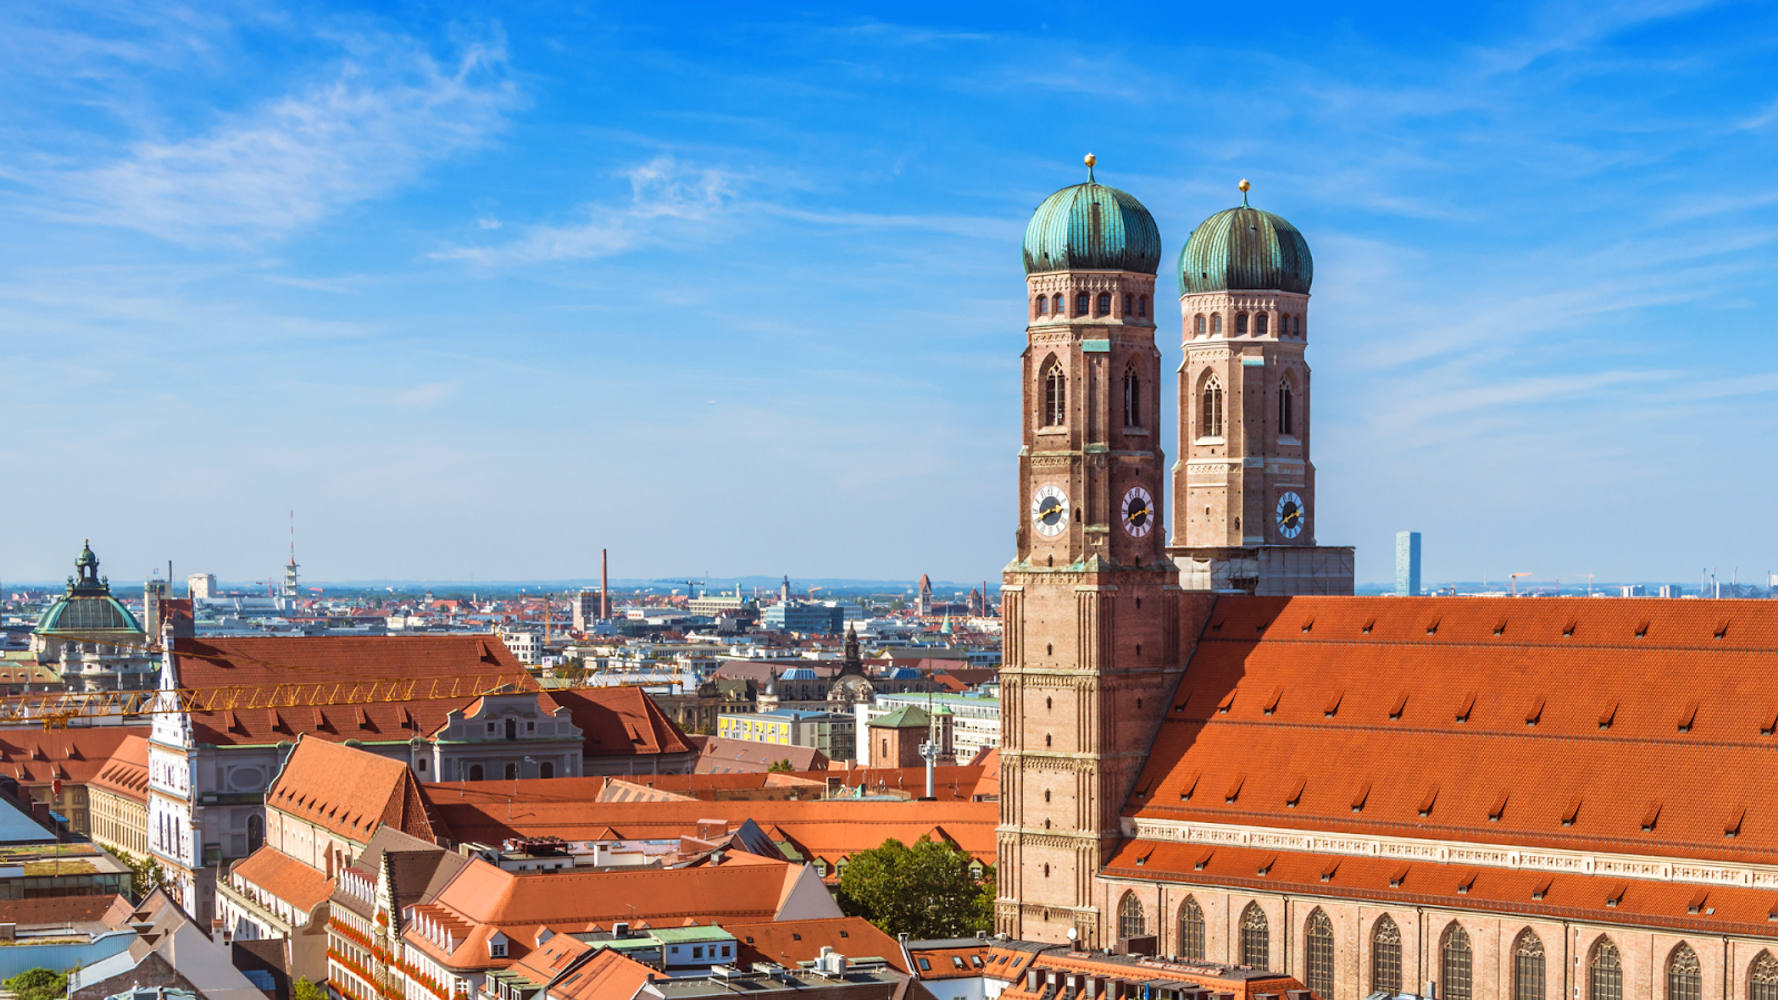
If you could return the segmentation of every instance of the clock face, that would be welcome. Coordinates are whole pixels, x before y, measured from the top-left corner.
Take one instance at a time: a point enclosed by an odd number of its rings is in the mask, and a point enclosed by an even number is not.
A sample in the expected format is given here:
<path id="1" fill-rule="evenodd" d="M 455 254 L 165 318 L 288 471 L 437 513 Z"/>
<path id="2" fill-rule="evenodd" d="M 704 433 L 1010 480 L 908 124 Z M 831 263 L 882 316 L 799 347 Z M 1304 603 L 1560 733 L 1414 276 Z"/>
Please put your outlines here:
<path id="1" fill-rule="evenodd" d="M 1140 486 L 1134 486 L 1127 491 L 1122 502 L 1122 520 L 1125 530 L 1133 537 L 1142 538 L 1152 530 L 1156 517 L 1151 496 L 1147 490 Z"/>
<path id="2" fill-rule="evenodd" d="M 1283 537 L 1290 539 L 1297 537 L 1304 529 L 1306 522 L 1306 507 L 1298 494 L 1287 491 L 1279 498 L 1276 508 L 1276 519 L 1279 530 Z"/>
<path id="3" fill-rule="evenodd" d="M 1066 529 L 1068 522 L 1068 498 L 1062 489 L 1053 485 L 1046 485 L 1037 490 L 1032 503 L 1032 517 L 1037 531 L 1044 536 L 1056 536 Z"/>

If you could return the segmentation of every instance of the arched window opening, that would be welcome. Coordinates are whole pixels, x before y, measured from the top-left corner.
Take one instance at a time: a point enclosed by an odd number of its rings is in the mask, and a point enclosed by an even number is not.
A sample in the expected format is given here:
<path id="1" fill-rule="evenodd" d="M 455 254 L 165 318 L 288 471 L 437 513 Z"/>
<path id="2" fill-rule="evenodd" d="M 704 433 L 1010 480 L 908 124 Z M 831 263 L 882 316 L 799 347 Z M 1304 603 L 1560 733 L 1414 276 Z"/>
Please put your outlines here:
<path id="1" fill-rule="evenodd" d="M 1750 966 L 1748 982 L 1748 1000 L 1778 1000 L 1778 962 L 1769 951 L 1762 950 Z"/>
<path id="2" fill-rule="evenodd" d="M 1444 1000 L 1473 1000 L 1473 952 L 1468 935 L 1461 925 L 1454 921 L 1446 928 L 1441 945 L 1441 962 Z"/>
<path id="3" fill-rule="evenodd" d="M 1701 1000 L 1702 984 L 1701 964 L 1694 950 L 1682 941 L 1669 955 L 1667 966 L 1667 1000 Z"/>
<path id="4" fill-rule="evenodd" d="M 1127 293 L 1124 295 L 1123 312 L 1126 317 L 1132 314 L 1133 308 L 1133 296 Z"/>
<path id="5" fill-rule="evenodd" d="M 1211 333 L 1214 335 L 1220 335 L 1223 331 L 1223 322 L 1220 313 L 1211 314 Z"/>
<path id="6" fill-rule="evenodd" d="M 1279 388 L 1279 430 L 1282 435 L 1295 435 L 1293 404 L 1293 393 L 1290 385 L 1287 381 Z"/>
<path id="7" fill-rule="evenodd" d="M 1223 390 L 1216 376 L 1211 376 L 1205 383 L 1201 394 L 1202 408 L 1199 432 L 1199 437 L 1210 438 L 1222 437 L 1223 432 L 1223 415 L 1224 409 Z"/>
<path id="8" fill-rule="evenodd" d="M 1039 296 L 1036 302 L 1036 314 L 1040 317 L 1048 314 L 1048 300 L 1046 296 Z"/>
<path id="9" fill-rule="evenodd" d="M 247 829 L 248 852 L 252 853 L 256 851 L 263 845 L 265 821 L 264 817 L 257 814 L 248 816 Z"/>
<path id="10" fill-rule="evenodd" d="M 1332 922 L 1318 906 L 1309 916 L 1306 926 L 1306 955 L 1307 987 L 1322 1000 L 1334 1000 L 1334 936 Z"/>
<path id="11" fill-rule="evenodd" d="M 1526 927 L 1519 935 L 1514 948 L 1513 989 L 1514 1000 L 1545 1000 L 1545 952 L 1541 940 L 1535 932 Z"/>
<path id="12" fill-rule="evenodd" d="M 1301 317 L 1300 315 L 1294 317 L 1292 323 L 1294 336 L 1302 336 Z"/>
<path id="13" fill-rule="evenodd" d="M 1264 313 L 1256 314 L 1255 325 L 1255 332 L 1259 335 L 1265 335 L 1268 333 L 1269 321 L 1269 314 Z"/>
<path id="14" fill-rule="evenodd" d="M 1051 801 L 1051 791 L 1047 789 L 1044 792 L 1044 801 L 1047 803 Z"/>
<path id="15" fill-rule="evenodd" d="M 479 781 L 484 780 L 484 770 L 482 765 L 478 764 L 472 764 L 469 769 L 469 781 Z"/>
<path id="16" fill-rule="evenodd" d="M 1119 937 L 1126 939 L 1144 936 L 1146 932 L 1145 917 L 1141 902 L 1133 892 L 1126 891 L 1119 905 Z"/>
<path id="17" fill-rule="evenodd" d="M 1148 315 L 1148 301 L 1146 296 L 1138 296 L 1138 316 L 1145 317 Z"/>
<path id="18" fill-rule="evenodd" d="M 1203 961 L 1205 957 L 1205 918 L 1201 908 L 1194 898 L 1188 896 L 1179 911 L 1179 937 L 1177 945 L 1180 957 L 1194 961 Z"/>
<path id="19" fill-rule="evenodd" d="M 1053 297 L 1053 313 L 1058 316 L 1063 315 L 1063 307 L 1064 299 L 1062 293 L 1056 293 Z"/>
<path id="20" fill-rule="evenodd" d="M 1241 924 L 1241 963 L 1256 969 L 1269 969 L 1269 930 L 1267 918 L 1257 903 L 1249 903 L 1243 913 Z"/>
<path id="21" fill-rule="evenodd" d="M 1109 314 L 1111 310 L 1111 295 L 1107 292 L 1101 292 L 1098 297 L 1097 308 L 1097 315 L 1104 316 Z"/>
<path id="22" fill-rule="evenodd" d="M 505 779 L 512 780 L 519 778 L 519 771 L 518 764 L 510 762 L 505 765 Z"/>
<path id="23" fill-rule="evenodd" d="M 1044 399 L 1043 422 L 1045 426 L 1063 426 L 1066 421 L 1066 376 L 1059 361 L 1051 363 L 1045 374 L 1044 381 Z"/>
<path id="24" fill-rule="evenodd" d="M 1206 330 L 1206 318 L 1202 313 L 1195 316 L 1194 329 L 1195 334 L 1200 336 L 1205 334 Z"/>
<path id="25" fill-rule="evenodd" d="M 1236 335 L 1245 335 L 1249 332 L 1248 314 L 1244 313 L 1238 313 L 1235 319 L 1235 331 Z"/>
<path id="26" fill-rule="evenodd" d="M 540 764 L 540 778 L 549 779 L 555 777 L 555 770 L 553 762 L 546 761 Z"/>
<path id="27" fill-rule="evenodd" d="M 1089 305 L 1089 294 L 1085 292 L 1081 292 L 1077 294 L 1076 303 L 1076 316 L 1084 316 L 1088 315 Z"/>
<path id="28" fill-rule="evenodd" d="M 1127 367 L 1123 381 L 1124 403 L 1124 427 L 1129 428 L 1141 428 L 1141 399 L 1140 382 L 1136 366 L 1133 362 Z"/>
<path id="29" fill-rule="evenodd" d="M 1623 988 L 1621 956 L 1615 945 L 1609 938 L 1601 937 L 1594 946 L 1589 964 L 1589 1000 L 1623 1000 Z"/>
<path id="30" fill-rule="evenodd" d="M 1398 925 L 1386 914 L 1378 920 L 1373 930 L 1371 972 L 1371 992 L 1385 992 L 1396 996 L 1401 992 L 1402 980 L 1402 940 Z"/>

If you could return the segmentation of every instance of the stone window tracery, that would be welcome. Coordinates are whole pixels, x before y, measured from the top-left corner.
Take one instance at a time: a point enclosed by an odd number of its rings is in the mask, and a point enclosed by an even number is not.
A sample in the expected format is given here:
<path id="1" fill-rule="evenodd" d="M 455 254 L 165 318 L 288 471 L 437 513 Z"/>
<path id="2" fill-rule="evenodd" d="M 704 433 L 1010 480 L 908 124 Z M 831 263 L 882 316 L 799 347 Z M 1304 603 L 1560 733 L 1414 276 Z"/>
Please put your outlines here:
<path id="1" fill-rule="evenodd" d="M 1670 954 L 1667 965 L 1667 1000 L 1701 1000 L 1702 984 L 1702 972 L 1698 957 L 1690 946 L 1682 942 Z"/>
<path id="2" fill-rule="evenodd" d="M 1285 435 L 1295 435 L 1294 418 L 1294 405 L 1293 390 L 1289 381 L 1285 380 L 1280 386 L 1278 395 L 1279 421 L 1279 433 Z"/>
<path id="3" fill-rule="evenodd" d="M 1308 917 L 1306 929 L 1307 987 L 1322 1000 L 1334 1000 L 1334 935 L 1332 923 L 1323 910 L 1318 907 Z"/>
<path id="4" fill-rule="evenodd" d="M 1460 924 L 1454 921 L 1446 928 L 1441 945 L 1441 963 L 1443 982 L 1442 994 L 1445 1000 L 1473 1000 L 1473 953 L 1468 934 Z"/>
<path id="5" fill-rule="evenodd" d="M 1199 429 L 1199 437 L 1215 438 L 1223 436 L 1224 397 L 1220 381 L 1215 375 L 1211 375 L 1204 384 L 1201 396 L 1201 417 Z"/>
<path id="6" fill-rule="evenodd" d="M 1401 993 L 1402 979 L 1402 940 L 1399 928 L 1389 916 L 1385 915 L 1378 920 L 1373 930 L 1371 988 L 1373 992 L 1387 992 L 1393 995 Z"/>
<path id="7" fill-rule="evenodd" d="M 1195 961 L 1203 961 L 1205 957 L 1205 919 L 1202 909 L 1193 897 L 1188 896 L 1179 910 L 1179 933 L 1178 948 L 1180 957 Z"/>
<path id="8" fill-rule="evenodd" d="M 1127 366 L 1123 381 L 1124 399 L 1124 427 L 1129 428 L 1138 428 L 1142 427 L 1140 410 L 1141 402 L 1140 382 L 1136 365 L 1133 361 Z"/>
<path id="9" fill-rule="evenodd" d="M 1269 925 L 1263 910 L 1255 903 L 1249 903 L 1243 913 L 1241 924 L 1241 963 L 1256 969 L 1269 969 Z"/>
<path id="10" fill-rule="evenodd" d="M 1545 990 L 1545 952 L 1541 940 L 1535 932 L 1527 928 L 1518 935 L 1514 950 L 1513 1000 L 1544 1000 Z"/>
<path id="11" fill-rule="evenodd" d="M 1589 964 L 1589 1000 L 1622 1000 L 1623 996 L 1621 957 L 1615 944 L 1608 938 L 1602 936 L 1595 944 Z"/>
<path id="12" fill-rule="evenodd" d="M 1778 962 L 1769 951 L 1762 950 L 1751 964 L 1748 981 L 1748 1000 L 1778 1000 Z"/>
<path id="13" fill-rule="evenodd" d="M 1127 890 L 1119 904 L 1119 937 L 1127 939 L 1146 935 L 1146 924 L 1142 904 L 1133 892 Z"/>
<path id="14" fill-rule="evenodd" d="M 1066 376 L 1059 361 L 1052 360 L 1046 371 L 1044 379 L 1044 426 L 1063 426 L 1066 421 Z"/>

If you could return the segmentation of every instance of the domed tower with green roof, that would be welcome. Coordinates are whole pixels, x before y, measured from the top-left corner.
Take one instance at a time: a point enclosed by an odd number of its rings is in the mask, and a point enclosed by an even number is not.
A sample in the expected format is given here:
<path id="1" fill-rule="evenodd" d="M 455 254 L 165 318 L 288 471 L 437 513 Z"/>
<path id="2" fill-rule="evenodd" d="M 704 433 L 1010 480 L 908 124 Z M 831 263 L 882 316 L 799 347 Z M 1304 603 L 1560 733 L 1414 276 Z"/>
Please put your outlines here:
<path id="1" fill-rule="evenodd" d="M 1096 874 L 1120 841 L 1118 810 L 1133 788 L 1168 696 L 1181 676 L 1181 589 L 1164 548 L 1161 509 L 1166 466 L 1160 444 L 1162 359 L 1155 345 L 1154 288 L 1163 248 L 1154 218 L 1133 195 L 1097 182 L 1089 155 L 1087 180 L 1046 197 L 1028 223 L 1022 249 L 1027 295 L 1026 342 L 1021 361 L 1022 397 L 1016 556 L 1004 572 L 1001 759 L 1002 793 L 995 930 L 1028 940 L 1093 944 L 1111 940 L 1094 887 Z"/>
<path id="2" fill-rule="evenodd" d="M 1178 258 L 1185 360 L 1179 371 L 1181 460 L 1173 467 L 1171 554 L 1179 565 L 1185 589 L 1281 595 L 1353 593 L 1353 548 L 1316 545 L 1315 469 L 1310 459 L 1310 371 L 1305 359 L 1313 262 L 1306 239 L 1287 219 L 1249 206 L 1246 180 L 1241 181 L 1242 205 L 1213 214 L 1192 232 Z"/>
<path id="3" fill-rule="evenodd" d="M 133 614 L 111 594 L 107 579 L 99 575 L 99 560 L 87 543 L 75 562 L 76 574 L 68 578 L 66 592 L 51 605 L 34 628 L 29 647 L 40 663 L 55 663 L 69 691 L 137 690 L 154 686 L 156 659 L 148 648 L 147 635 Z"/>

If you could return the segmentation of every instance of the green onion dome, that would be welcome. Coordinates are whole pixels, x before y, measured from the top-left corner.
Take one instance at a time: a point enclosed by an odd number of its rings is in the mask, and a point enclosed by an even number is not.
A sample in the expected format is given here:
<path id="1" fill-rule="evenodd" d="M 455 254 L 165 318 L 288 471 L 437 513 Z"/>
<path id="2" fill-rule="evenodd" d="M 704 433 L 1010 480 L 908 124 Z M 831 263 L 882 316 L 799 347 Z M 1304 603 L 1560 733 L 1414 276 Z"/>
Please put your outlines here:
<path id="1" fill-rule="evenodd" d="M 1220 212 L 1203 221 L 1191 234 L 1179 256 L 1179 284 L 1182 294 L 1234 290 L 1276 290 L 1307 295 L 1313 282 L 1313 263 L 1308 244 L 1300 232 L 1283 217 L 1248 206 L 1243 181 L 1243 205 Z"/>
<path id="2" fill-rule="evenodd" d="M 1024 269 L 1027 274 L 1068 270 L 1116 270 L 1156 274 L 1161 256 L 1160 233 L 1152 215 L 1137 199 L 1122 190 L 1098 184 L 1091 178 L 1092 157 L 1088 158 L 1089 182 L 1057 190 L 1039 206 L 1029 222 L 1023 242 Z"/>

